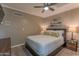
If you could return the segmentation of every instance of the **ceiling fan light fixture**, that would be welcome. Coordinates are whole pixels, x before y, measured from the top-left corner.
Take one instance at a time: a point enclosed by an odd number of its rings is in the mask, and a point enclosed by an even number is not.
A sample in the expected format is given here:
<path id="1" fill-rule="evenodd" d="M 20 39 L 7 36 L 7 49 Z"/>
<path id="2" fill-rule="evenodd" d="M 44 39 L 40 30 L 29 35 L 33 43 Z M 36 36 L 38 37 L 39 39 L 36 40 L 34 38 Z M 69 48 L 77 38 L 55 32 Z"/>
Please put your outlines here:
<path id="1" fill-rule="evenodd" d="M 45 12 L 46 11 L 50 9 L 48 7 L 44 7 Z"/>

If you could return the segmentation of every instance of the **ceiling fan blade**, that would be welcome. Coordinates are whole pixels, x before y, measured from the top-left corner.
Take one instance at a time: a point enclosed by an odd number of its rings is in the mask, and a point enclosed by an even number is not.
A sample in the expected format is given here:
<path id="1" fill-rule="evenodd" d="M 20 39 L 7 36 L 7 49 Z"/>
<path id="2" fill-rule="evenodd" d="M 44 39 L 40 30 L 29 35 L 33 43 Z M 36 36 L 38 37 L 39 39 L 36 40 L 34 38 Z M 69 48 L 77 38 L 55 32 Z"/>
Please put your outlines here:
<path id="1" fill-rule="evenodd" d="M 43 13 L 46 11 L 43 9 L 42 12 Z"/>
<path id="2" fill-rule="evenodd" d="M 34 6 L 34 8 L 45 8 L 42 6 Z"/>
<path id="3" fill-rule="evenodd" d="M 52 8 L 48 8 L 52 11 L 56 10 Z"/>
<path id="4" fill-rule="evenodd" d="M 48 3 L 48 6 L 56 5 L 58 3 Z"/>

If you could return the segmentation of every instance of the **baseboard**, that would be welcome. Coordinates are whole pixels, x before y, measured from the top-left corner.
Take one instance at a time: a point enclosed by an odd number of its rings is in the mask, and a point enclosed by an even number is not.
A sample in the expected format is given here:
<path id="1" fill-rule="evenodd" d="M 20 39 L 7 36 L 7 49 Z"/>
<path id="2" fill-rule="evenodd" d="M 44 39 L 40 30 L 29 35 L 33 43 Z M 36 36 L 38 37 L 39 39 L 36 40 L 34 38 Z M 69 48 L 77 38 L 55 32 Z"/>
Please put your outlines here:
<path id="1" fill-rule="evenodd" d="M 24 43 L 20 44 L 12 46 L 10 47 L 13 48 L 18 47 L 24 45 Z"/>

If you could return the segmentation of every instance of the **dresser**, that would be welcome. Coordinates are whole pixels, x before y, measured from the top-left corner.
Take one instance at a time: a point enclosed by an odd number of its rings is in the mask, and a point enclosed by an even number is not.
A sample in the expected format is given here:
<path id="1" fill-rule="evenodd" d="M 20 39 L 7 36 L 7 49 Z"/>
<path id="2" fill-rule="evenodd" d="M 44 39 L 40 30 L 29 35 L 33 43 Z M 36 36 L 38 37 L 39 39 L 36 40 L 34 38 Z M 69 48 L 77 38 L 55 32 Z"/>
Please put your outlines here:
<path id="1" fill-rule="evenodd" d="M 11 39 L 9 38 L 0 38 L 0 56 L 7 56 L 11 55 Z"/>

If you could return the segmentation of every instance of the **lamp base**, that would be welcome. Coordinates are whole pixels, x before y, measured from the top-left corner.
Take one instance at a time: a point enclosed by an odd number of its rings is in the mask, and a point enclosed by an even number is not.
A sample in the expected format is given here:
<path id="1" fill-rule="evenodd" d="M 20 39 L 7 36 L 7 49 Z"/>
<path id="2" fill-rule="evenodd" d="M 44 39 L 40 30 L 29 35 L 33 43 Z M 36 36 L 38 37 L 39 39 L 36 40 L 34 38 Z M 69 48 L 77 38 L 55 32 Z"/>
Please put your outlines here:
<path id="1" fill-rule="evenodd" d="M 75 40 L 73 38 L 73 33 L 72 31 L 71 40 Z"/>

